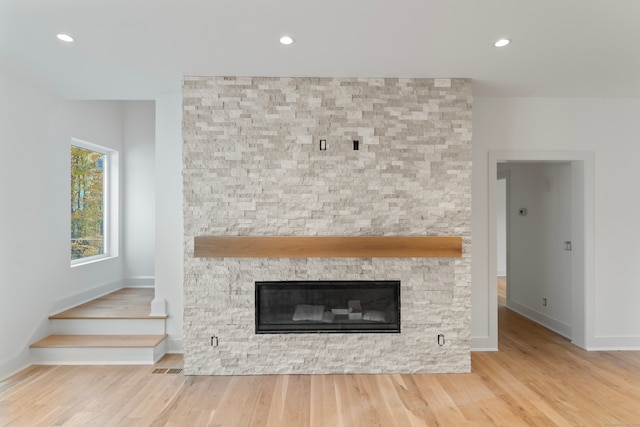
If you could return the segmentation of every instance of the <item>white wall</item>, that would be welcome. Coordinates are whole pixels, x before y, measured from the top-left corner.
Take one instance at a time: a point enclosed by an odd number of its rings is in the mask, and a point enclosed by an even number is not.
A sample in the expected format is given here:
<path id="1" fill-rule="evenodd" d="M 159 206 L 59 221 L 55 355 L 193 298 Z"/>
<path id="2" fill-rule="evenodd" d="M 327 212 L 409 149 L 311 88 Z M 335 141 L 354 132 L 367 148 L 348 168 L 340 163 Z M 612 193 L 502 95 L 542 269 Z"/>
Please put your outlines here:
<path id="1" fill-rule="evenodd" d="M 28 364 L 30 360 L 28 345 L 47 334 L 47 318 L 50 313 L 89 295 L 121 286 L 122 270 L 122 257 L 77 267 L 70 268 L 69 145 L 72 137 L 78 138 L 122 151 L 122 104 L 118 102 L 68 102 L 38 88 L 23 78 L 0 71 L 0 219 L 0 378 Z"/>
<path id="2" fill-rule="evenodd" d="M 155 289 L 156 301 L 166 301 L 167 329 L 169 336 L 169 352 L 182 352 L 183 322 L 183 287 L 184 265 L 183 258 L 184 250 L 183 225 L 182 164 L 182 96 L 179 85 L 175 93 L 160 94 L 156 99 L 156 189 L 156 226 L 155 270 L 156 274 Z"/>
<path id="3" fill-rule="evenodd" d="M 588 266 L 593 272 L 593 293 L 586 296 L 587 315 L 593 317 L 586 339 L 587 347 L 593 349 L 640 349 L 640 312 L 637 308 L 640 301 L 640 249 L 633 236 L 640 236 L 640 198 L 635 197 L 631 184 L 637 180 L 637 160 L 640 154 L 640 128 L 637 121 L 640 116 L 640 99 L 538 99 L 516 98 L 475 98 L 474 103 L 473 128 L 473 190 L 472 323 L 472 342 L 475 349 L 497 349 L 497 327 L 491 313 L 496 307 L 490 300 L 496 294 L 490 290 L 495 286 L 495 278 L 489 277 L 488 157 L 491 150 L 533 151 L 531 150 L 593 152 L 595 157 L 594 194 L 585 196 L 594 202 L 594 263 Z"/>
<path id="4" fill-rule="evenodd" d="M 33 267 L 44 262 L 52 269 L 58 256 L 46 237 L 54 233 L 47 225 L 47 205 L 54 202 L 49 192 L 50 181 L 46 174 L 50 169 L 48 154 L 52 151 L 48 145 L 45 119 L 53 110 L 59 101 L 55 96 L 39 90 L 13 76 L 6 75 L 0 69 L 0 197 L 0 342 L 0 379 L 6 374 L 22 367 L 28 362 L 29 355 L 26 347 L 28 338 L 39 325 L 40 319 L 31 319 L 32 315 L 48 303 L 37 297 L 41 283 L 49 273 Z M 52 276 L 48 281 L 50 286 L 61 285 L 62 278 Z M 47 253 L 52 256 L 39 260 L 40 256 Z M 33 174 L 26 173 L 27 166 L 34 170 Z M 34 301 L 30 302 L 32 295 L 36 296 Z"/>
<path id="5" fill-rule="evenodd" d="M 153 286 L 155 273 L 155 132 L 155 103 L 151 101 L 125 101 L 124 106 L 124 138 L 125 153 L 123 160 L 124 201 L 123 232 L 124 280 L 125 286 Z"/>
<path id="6" fill-rule="evenodd" d="M 564 242 L 572 240 L 571 217 L 572 199 L 571 164 L 533 163 L 507 163 L 502 165 L 509 169 L 510 189 L 509 195 L 511 208 L 508 213 L 510 226 L 509 239 L 510 270 L 508 279 L 509 293 L 506 305 L 511 309 L 571 339 L 572 306 L 571 293 L 572 252 L 564 250 Z M 526 209 L 526 215 L 520 215 L 520 209 Z M 545 298 L 547 305 L 543 304 Z"/>

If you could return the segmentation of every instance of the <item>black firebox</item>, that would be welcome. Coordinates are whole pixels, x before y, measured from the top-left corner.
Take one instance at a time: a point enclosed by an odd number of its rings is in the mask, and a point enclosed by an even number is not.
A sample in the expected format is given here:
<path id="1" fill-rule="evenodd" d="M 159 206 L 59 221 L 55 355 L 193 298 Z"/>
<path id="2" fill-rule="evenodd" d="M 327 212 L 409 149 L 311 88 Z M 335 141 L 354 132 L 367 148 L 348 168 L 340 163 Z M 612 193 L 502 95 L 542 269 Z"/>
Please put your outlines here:
<path id="1" fill-rule="evenodd" d="M 256 334 L 305 333 L 400 333 L 400 281 L 389 280 L 375 281 L 269 281 L 255 282 L 255 305 Z"/>

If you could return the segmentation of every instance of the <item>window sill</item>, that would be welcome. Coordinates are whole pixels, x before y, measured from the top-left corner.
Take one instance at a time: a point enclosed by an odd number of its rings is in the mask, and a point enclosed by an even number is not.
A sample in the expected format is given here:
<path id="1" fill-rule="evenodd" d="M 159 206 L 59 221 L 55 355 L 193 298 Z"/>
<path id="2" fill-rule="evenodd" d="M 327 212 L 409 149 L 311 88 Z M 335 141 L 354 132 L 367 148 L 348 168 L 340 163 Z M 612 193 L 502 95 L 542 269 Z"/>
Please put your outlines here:
<path id="1" fill-rule="evenodd" d="M 117 256 L 109 255 L 98 255 L 95 256 L 74 260 L 71 261 L 70 267 L 73 268 L 83 266 L 100 262 L 112 259 L 117 258 Z"/>

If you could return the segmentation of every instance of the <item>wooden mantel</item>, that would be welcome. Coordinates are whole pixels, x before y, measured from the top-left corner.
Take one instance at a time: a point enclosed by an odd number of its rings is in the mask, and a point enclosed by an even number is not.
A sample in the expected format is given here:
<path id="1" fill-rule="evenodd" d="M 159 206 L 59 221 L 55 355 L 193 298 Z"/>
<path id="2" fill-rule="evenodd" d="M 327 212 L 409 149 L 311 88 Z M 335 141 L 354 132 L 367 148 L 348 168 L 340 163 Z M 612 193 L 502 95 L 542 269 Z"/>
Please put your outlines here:
<path id="1" fill-rule="evenodd" d="M 201 236 L 194 239 L 194 257 L 203 258 L 329 258 L 418 257 L 450 257 L 457 258 L 462 256 L 462 237 L 458 236 L 259 236 Z"/>

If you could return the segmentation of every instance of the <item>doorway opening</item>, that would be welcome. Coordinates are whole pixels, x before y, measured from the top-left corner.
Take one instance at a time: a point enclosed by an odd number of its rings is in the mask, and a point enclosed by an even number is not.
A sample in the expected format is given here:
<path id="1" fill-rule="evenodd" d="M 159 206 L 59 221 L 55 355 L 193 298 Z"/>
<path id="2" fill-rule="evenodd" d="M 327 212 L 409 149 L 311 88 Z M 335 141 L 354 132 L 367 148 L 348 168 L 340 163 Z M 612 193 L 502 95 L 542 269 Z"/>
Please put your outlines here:
<path id="1" fill-rule="evenodd" d="M 498 305 L 503 305 L 507 308 L 569 339 L 572 335 L 572 217 L 572 162 L 506 162 L 497 164 L 496 210 L 497 214 Z"/>
<path id="2" fill-rule="evenodd" d="M 588 348 L 587 337 L 592 336 L 593 303 L 593 154 L 585 152 L 526 152 L 496 151 L 489 154 L 489 206 L 490 232 L 489 236 L 490 334 L 495 334 L 495 342 L 498 347 L 498 276 L 506 278 L 505 306 L 570 339 L 572 343 L 582 348 Z M 504 218 L 500 217 L 500 203 L 504 203 Z M 505 228 L 503 237 L 499 237 L 501 225 Z M 499 203 L 502 190 L 505 198 Z"/>

